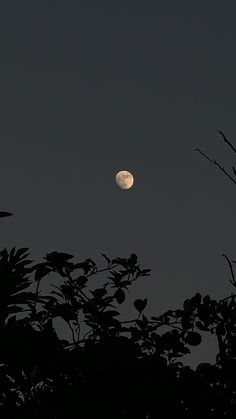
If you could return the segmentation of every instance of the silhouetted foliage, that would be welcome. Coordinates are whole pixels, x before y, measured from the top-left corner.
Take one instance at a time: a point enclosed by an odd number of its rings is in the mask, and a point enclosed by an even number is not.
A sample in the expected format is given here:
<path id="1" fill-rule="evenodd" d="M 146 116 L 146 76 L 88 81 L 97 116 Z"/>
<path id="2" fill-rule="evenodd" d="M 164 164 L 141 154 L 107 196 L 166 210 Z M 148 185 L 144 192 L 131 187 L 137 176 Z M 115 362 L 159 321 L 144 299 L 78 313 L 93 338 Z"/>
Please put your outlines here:
<path id="1" fill-rule="evenodd" d="M 100 267 L 91 259 L 75 261 L 73 255 L 56 251 L 46 255 L 41 263 L 34 264 L 29 258 L 28 249 L 3 249 L 0 253 L 0 412 L 3 419 L 41 418 L 52 419 L 90 419 L 95 418 L 112 419 L 149 419 L 178 417 L 184 419 L 236 418 L 236 295 L 232 294 L 228 297 L 217 301 L 208 295 L 203 296 L 199 293 L 184 301 L 181 308 L 166 311 L 160 315 L 148 316 L 145 312 L 148 303 L 147 298 L 132 299 L 131 305 L 132 319 L 124 319 L 123 305 L 127 303 L 127 297 L 133 284 L 149 275 L 151 270 L 141 268 L 135 253 L 126 258 L 110 258 L 102 253 L 105 266 Z M 214 364 L 202 362 L 194 369 L 184 364 L 184 356 L 201 343 L 207 333 L 214 335 L 219 346 Z M 56 322 L 60 318 L 66 323 L 72 339 L 61 339 L 57 333 Z M 230 269 L 231 283 L 235 288 L 234 262 L 224 255 Z M 50 288 L 45 295 L 44 284 L 50 282 Z"/>
<path id="2" fill-rule="evenodd" d="M 95 417 L 112 418 L 164 418 L 175 415 L 184 418 L 211 418 L 234 417 L 236 410 L 235 384 L 236 362 L 236 295 L 218 301 L 198 293 L 189 299 L 185 300 L 181 309 L 169 310 L 161 315 L 148 317 L 144 312 L 147 305 L 147 299 L 135 299 L 133 303 L 134 319 L 122 320 L 122 306 L 126 300 L 127 294 L 134 283 L 149 275 L 150 270 L 141 268 L 135 255 L 125 258 L 109 258 L 103 254 L 106 265 L 100 269 L 92 259 L 73 262 L 74 256 L 56 251 L 46 255 L 42 263 L 34 264 L 28 258 L 28 249 L 13 249 L 8 252 L 5 248 L 0 254 L 0 306 L 1 310 L 0 383 L 0 412 L 3 418 L 90 418 Z M 194 370 L 182 362 L 181 358 L 202 342 L 202 332 L 214 334 L 218 342 L 218 354 L 214 365 L 202 363 Z M 71 332 L 71 341 L 60 339 L 54 324 L 57 318 L 62 318 Z M 42 295 L 43 281 L 52 276 L 51 287 L 47 295 Z"/>
<path id="3" fill-rule="evenodd" d="M 9 212 L 0 211 L 0 218 L 12 216 L 13 214 Z"/>

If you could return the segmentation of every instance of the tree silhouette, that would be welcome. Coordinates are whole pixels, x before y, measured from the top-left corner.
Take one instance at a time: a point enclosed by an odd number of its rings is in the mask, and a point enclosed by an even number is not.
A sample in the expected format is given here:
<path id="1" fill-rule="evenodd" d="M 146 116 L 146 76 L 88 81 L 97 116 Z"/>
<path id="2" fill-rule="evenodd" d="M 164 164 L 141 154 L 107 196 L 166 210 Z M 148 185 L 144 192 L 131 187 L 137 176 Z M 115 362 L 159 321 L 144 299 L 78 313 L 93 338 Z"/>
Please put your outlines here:
<path id="1" fill-rule="evenodd" d="M 132 300 L 133 317 L 124 319 L 123 307 L 134 283 L 150 275 L 150 270 L 141 267 L 135 254 L 131 254 L 128 258 L 102 256 L 103 263 L 101 268 L 91 259 L 77 261 L 72 255 L 56 251 L 46 255 L 41 263 L 34 264 L 29 258 L 28 248 L 4 250 L 0 252 L 0 412 L 4 419 L 38 418 L 55 419 L 89 419 L 97 417 L 119 419 L 150 419 L 176 417 L 185 419 L 232 418 L 236 417 L 236 295 L 232 294 L 228 297 L 217 301 L 208 295 L 203 296 L 198 293 L 186 300 L 181 308 L 164 312 L 155 316 L 146 316 L 145 311 L 148 303 L 147 298 Z M 184 364 L 183 359 L 194 347 L 199 345 L 208 332 L 217 338 L 218 348 L 215 364 L 201 363 L 194 369 Z M 57 318 L 63 319 L 71 334 L 71 340 L 59 338 L 56 328 Z M 232 286 L 235 287 L 234 262 L 224 255 L 230 268 Z M 50 282 L 50 288 L 45 292 L 44 282 Z"/>
<path id="2" fill-rule="evenodd" d="M 198 293 L 184 302 L 182 309 L 170 310 L 160 315 L 148 317 L 144 314 L 148 299 L 137 299 L 133 301 L 133 309 L 137 314 L 131 319 L 121 320 L 120 315 L 128 292 L 134 283 L 150 274 L 149 270 L 141 268 L 134 253 L 128 258 L 109 259 L 104 254 L 105 266 L 100 269 L 91 259 L 73 263 L 73 256 L 65 253 L 54 252 L 46 255 L 43 262 L 34 265 L 28 258 L 28 249 L 13 249 L 9 253 L 5 248 L 0 254 L 1 335 L 0 358 L 0 411 L 3 418 L 90 418 L 95 416 L 121 418 L 150 418 L 176 416 L 185 418 L 232 417 L 235 413 L 236 331 L 236 309 L 235 294 L 216 302 L 208 296 L 203 297 Z M 181 362 L 181 358 L 202 341 L 202 331 L 214 334 L 218 341 L 218 354 L 214 365 L 203 363 L 194 370 Z M 54 324 L 58 316 L 65 321 L 71 332 L 71 341 L 62 340 L 57 335 Z M 48 295 L 42 295 L 43 281 L 50 275 L 56 277 Z M 30 287 L 35 287 L 34 292 L 26 290 Z"/>

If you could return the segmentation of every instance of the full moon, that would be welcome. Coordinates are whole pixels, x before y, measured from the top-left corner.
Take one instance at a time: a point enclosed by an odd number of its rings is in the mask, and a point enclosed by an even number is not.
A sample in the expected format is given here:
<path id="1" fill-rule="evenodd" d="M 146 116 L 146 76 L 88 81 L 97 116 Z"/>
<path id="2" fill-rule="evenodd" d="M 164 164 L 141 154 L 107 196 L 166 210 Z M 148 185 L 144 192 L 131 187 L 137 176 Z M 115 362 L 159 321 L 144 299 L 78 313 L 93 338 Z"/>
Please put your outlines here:
<path id="1" fill-rule="evenodd" d="M 118 186 L 122 189 L 130 189 L 132 186 L 134 182 L 134 178 L 133 176 L 130 172 L 126 170 L 121 170 L 123 171 L 119 171 L 116 175 L 116 182 Z"/>

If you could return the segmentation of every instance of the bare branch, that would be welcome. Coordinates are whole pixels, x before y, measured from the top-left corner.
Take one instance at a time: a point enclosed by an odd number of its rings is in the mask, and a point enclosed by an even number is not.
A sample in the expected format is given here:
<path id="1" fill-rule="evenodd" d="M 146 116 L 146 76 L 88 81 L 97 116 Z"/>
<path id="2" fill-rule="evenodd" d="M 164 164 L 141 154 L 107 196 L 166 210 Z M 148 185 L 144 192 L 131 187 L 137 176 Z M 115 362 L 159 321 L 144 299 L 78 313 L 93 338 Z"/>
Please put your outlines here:
<path id="1" fill-rule="evenodd" d="M 224 254 L 221 255 L 227 260 L 230 270 L 232 279 L 230 279 L 230 283 L 234 286 L 236 287 L 236 282 L 234 273 L 232 264 L 229 258 Z"/>
<path id="2" fill-rule="evenodd" d="M 232 144 L 226 137 L 222 131 L 220 130 L 218 131 L 221 136 L 222 136 L 224 140 L 235 153 L 236 153 L 236 149 Z"/>
<path id="3" fill-rule="evenodd" d="M 208 156 L 198 148 L 197 148 L 194 150 L 198 152 L 203 156 L 209 161 L 213 164 L 217 166 L 234 184 L 236 184 L 236 180 L 226 171 L 224 167 L 219 164 L 216 160 L 211 158 Z"/>

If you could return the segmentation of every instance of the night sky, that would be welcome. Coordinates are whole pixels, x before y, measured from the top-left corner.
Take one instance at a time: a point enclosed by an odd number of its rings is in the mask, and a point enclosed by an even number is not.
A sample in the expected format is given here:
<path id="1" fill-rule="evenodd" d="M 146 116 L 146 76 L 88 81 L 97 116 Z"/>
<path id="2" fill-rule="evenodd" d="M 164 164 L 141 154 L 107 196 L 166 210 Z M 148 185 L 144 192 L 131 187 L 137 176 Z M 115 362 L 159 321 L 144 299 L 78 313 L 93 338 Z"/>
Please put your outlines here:
<path id="1" fill-rule="evenodd" d="M 71 253 L 81 258 L 90 257 L 102 264 L 101 251 L 110 256 L 128 257 L 131 252 L 137 253 L 143 267 L 152 269 L 151 277 L 140 282 L 135 291 L 139 298 L 147 297 L 152 314 L 160 314 L 163 310 L 178 308 L 184 299 L 198 292 L 218 298 L 233 292 L 227 265 L 221 254 L 236 258 L 235 215 L 236 187 L 194 150 L 197 146 L 226 166 L 232 167 L 234 157 L 218 133 L 220 129 L 236 145 L 236 59 L 235 50 L 236 28 L 236 1 L 202 0 L 197 2 L 169 0 L 141 1 L 137 0 L 113 1 L 25 1 L 13 0 L 0 3 L 0 144 L 1 210 L 13 212 L 15 216 L 1 221 L 1 247 L 30 247 L 34 259 L 38 261 L 47 253 L 56 250 Z M 129 190 L 121 190 L 115 183 L 115 173 L 121 169 L 131 170 L 135 178 L 135 186 Z"/>

